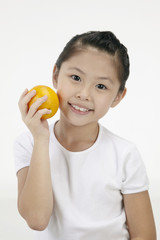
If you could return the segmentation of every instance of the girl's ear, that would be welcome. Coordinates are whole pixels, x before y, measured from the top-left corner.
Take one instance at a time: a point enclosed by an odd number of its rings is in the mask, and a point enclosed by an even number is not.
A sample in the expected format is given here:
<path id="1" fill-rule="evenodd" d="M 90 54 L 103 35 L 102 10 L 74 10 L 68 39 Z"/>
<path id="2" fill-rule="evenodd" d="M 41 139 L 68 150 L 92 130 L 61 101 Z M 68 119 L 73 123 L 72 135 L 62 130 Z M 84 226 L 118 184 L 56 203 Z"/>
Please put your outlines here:
<path id="1" fill-rule="evenodd" d="M 54 88 L 57 89 L 58 77 L 58 69 L 55 63 L 53 70 L 52 80 Z"/>
<path id="2" fill-rule="evenodd" d="M 126 87 L 123 91 L 124 92 L 119 92 L 118 94 L 112 103 L 111 107 L 113 108 L 113 107 L 117 106 L 120 102 L 125 96 L 127 91 Z"/>

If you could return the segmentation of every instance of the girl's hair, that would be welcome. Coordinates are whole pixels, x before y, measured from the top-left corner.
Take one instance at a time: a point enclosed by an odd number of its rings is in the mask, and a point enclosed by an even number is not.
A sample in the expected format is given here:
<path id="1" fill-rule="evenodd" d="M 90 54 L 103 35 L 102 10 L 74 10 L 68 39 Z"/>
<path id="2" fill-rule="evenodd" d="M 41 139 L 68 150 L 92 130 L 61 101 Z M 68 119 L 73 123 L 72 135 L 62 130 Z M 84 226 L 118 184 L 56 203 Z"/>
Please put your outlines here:
<path id="1" fill-rule="evenodd" d="M 74 36 L 66 45 L 56 61 L 56 65 L 58 69 L 59 70 L 60 70 L 62 63 L 67 60 L 75 54 L 85 48 L 90 46 L 107 53 L 116 58 L 117 62 L 118 71 L 119 79 L 121 85 L 119 91 L 123 91 L 124 90 L 126 81 L 129 75 L 129 66 L 130 66 L 128 53 L 127 52 L 127 48 L 122 44 L 120 42 L 112 32 L 108 31 L 91 31 L 78 35 Z"/>

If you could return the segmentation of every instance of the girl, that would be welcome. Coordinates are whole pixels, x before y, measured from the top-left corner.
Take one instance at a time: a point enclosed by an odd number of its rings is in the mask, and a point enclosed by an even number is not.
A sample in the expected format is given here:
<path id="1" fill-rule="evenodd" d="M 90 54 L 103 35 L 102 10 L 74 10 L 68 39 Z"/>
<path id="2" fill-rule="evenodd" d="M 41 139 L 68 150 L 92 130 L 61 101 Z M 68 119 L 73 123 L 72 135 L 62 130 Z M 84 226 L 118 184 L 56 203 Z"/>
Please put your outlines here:
<path id="1" fill-rule="evenodd" d="M 36 239 L 43 240 L 156 240 L 156 235 L 154 221 L 148 193 L 148 182 L 145 168 L 138 151 L 134 144 L 114 134 L 105 128 L 98 122 L 108 111 L 112 107 L 116 107 L 124 97 L 126 93 L 125 83 L 129 75 L 129 59 L 126 48 L 120 42 L 112 32 L 106 32 L 94 31 L 75 36 L 70 40 L 60 55 L 54 67 L 53 74 L 53 84 L 57 91 L 60 103 L 60 120 L 48 126 L 47 120 L 41 120 L 42 115 L 51 112 L 47 109 L 37 110 L 40 105 L 47 100 L 46 96 L 39 99 L 28 110 L 28 103 L 35 94 L 35 90 L 29 93 L 26 89 L 19 99 L 19 106 L 23 120 L 30 131 L 21 135 L 15 142 L 15 161 L 18 180 L 18 208 L 21 215 L 32 229 L 36 230 Z"/>

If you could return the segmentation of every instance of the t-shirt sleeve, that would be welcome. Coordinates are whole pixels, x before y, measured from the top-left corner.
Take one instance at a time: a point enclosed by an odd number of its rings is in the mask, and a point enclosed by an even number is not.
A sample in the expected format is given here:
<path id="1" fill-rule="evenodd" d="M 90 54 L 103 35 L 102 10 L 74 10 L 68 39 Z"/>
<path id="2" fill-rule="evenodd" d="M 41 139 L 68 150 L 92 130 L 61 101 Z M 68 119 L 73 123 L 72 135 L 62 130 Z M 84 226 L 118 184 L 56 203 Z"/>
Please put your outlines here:
<path id="1" fill-rule="evenodd" d="M 30 132 L 24 132 L 26 133 L 22 133 L 19 137 L 17 137 L 14 143 L 13 150 L 14 154 L 14 158 L 15 166 L 16 173 L 21 169 L 30 165 L 31 155 L 32 157 L 33 145 L 33 138 Z"/>
<path id="2" fill-rule="evenodd" d="M 121 192 L 124 194 L 127 194 L 136 193 L 148 190 L 149 184 L 148 178 L 145 166 L 140 154 L 136 147 L 136 146 L 133 145 L 128 151 L 126 155 L 125 160 L 123 167 L 123 171 L 122 188 Z"/>

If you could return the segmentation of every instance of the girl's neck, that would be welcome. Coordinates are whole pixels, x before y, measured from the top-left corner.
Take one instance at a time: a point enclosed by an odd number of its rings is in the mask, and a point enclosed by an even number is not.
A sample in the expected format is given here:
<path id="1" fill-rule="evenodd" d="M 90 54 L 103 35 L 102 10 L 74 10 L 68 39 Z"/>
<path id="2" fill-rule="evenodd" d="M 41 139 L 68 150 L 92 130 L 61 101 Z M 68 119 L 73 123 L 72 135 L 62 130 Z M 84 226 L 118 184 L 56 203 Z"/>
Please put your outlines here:
<path id="1" fill-rule="evenodd" d="M 55 136 L 62 146 L 71 151 L 81 151 L 86 149 L 92 146 L 96 140 L 98 135 L 99 130 L 99 126 L 98 123 L 91 123 L 87 125 L 81 126 L 75 126 L 61 119 L 56 123 L 55 128 Z"/>

